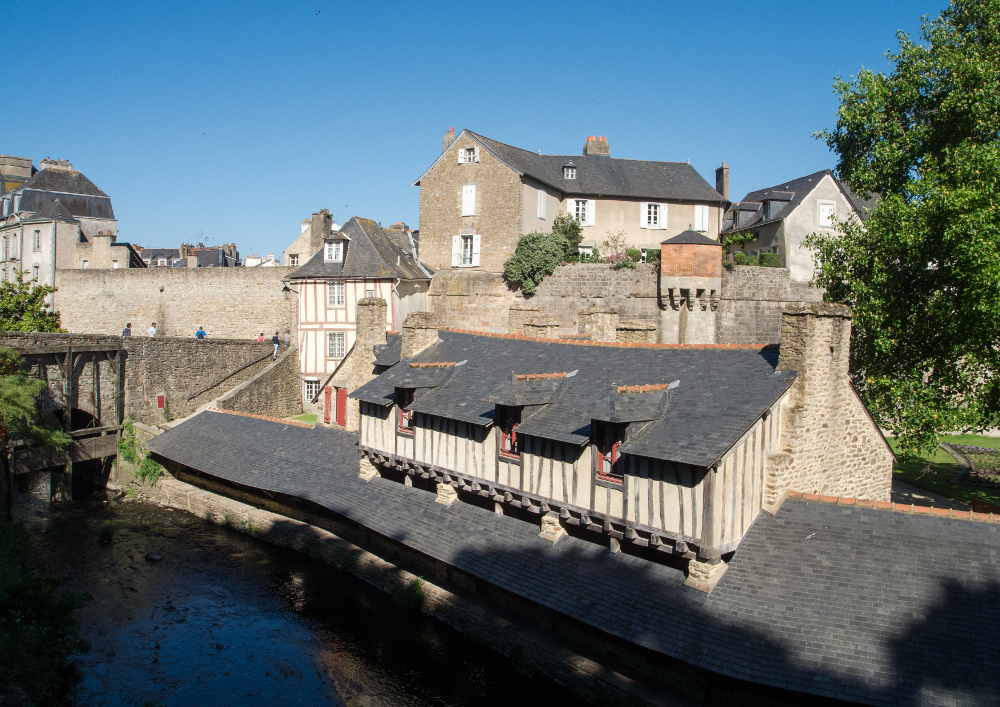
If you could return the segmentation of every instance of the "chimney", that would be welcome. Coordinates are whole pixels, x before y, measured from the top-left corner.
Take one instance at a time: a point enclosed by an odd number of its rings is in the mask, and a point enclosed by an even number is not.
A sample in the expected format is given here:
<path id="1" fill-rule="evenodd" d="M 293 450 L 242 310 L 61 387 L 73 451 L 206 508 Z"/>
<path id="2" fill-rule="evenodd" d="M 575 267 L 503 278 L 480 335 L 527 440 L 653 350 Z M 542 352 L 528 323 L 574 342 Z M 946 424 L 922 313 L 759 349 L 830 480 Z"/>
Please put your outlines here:
<path id="1" fill-rule="evenodd" d="M 332 233 L 332 217 L 327 209 L 321 209 L 318 213 L 313 213 L 310 225 L 310 233 L 308 257 L 310 258 L 323 248 L 325 238 L 331 237 Z"/>
<path id="2" fill-rule="evenodd" d="M 610 156 L 610 151 L 609 144 L 606 137 L 602 136 L 598 137 L 593 136 L 589 136 L 583 150 L 583 156 Z"/>
<path id="3" fill-rule="evenodd" d="M 411 312 L 407 317 L 403 325 L 402 334 L 402 340 L 401 359 L 409 358 L 414 356 L 437 342 L 438 338 L 438 325 L 435 315 L 431 312 Z"/>
<path id="4" fill-rule="evenodd" d="M 723 162 L 721 167 L 716 169 L 716 190 L 723 196 L 725 200 L 729 201 L 729 167 Z"/>
<path id="5" fill-rule="evenodd" d="M 451 127 L 445 134 L 443 138 L 442 145 L 442 152 L 445 152 L 451 145 L 455 141 L 456 137 L 454 130 L 454 127 Z"/>
<path id="6" fill-rule="evenodd" d="M 47 157 L 45 159 L 40 161 L 40 169 L 47 169 L 69 171 L 73 170 L 72 164 L 67 160 L 61 159 L 53 160 Z"/>

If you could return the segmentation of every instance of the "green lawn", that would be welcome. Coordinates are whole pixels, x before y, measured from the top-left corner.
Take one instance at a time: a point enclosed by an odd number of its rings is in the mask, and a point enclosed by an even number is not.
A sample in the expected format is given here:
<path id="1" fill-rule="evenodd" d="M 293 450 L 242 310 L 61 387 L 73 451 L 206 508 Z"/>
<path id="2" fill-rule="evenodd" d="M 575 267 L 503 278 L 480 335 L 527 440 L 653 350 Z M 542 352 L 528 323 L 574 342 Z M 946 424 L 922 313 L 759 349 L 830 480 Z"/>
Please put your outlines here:
<path id="1" fill-rule="evenodd" d="M 317 414 L 305 414 L 289 418 L 290 419 L 297 421 L 305 422 L 311 424 L 316 424 L 318 419 Z"/>
<path id="2" fill-rule="evenodd" d="M 898 452 L 895 438 L 888 438 L 889 443 L 897 454 L 897 462 L 894 468 L 896 478 L 923 489 L 935 492 L 957 501 L 968 504 L 973 496 L 1000 505 L 1000 489 L 994 489 L 950 483 L 958 469 L 955 460 L 943 450 L 939 448 L 932 453 L 914 457 L 902 457 Z M 950 435 L 940 437 L 940 442 L 950 442 L 963 445 L 985 447 L 1000 450 L 1000 438 L 971 435 Z"/>

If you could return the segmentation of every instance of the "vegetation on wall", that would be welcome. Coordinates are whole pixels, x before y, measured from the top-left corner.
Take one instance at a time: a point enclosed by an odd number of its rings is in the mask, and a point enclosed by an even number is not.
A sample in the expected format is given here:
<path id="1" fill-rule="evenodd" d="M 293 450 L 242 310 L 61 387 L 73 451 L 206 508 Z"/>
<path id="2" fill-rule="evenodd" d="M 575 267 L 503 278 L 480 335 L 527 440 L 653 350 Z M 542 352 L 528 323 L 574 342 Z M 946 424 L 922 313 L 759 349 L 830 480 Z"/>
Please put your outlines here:
<path id="1" fill-rule="evenodd" d="M 0 280 L 0 331 L 49 332 L 62 331 L 59 313 L 48 311 L 49 304 L 44 300 L 57 289 L 47 285 L 35 285 L 32 280 L 24 281 L 20 270 L 14 270 L 14 280 Z"/>
<path id="2" fill-rule="evenodd" d="M 553 229 L 551 233 L 531 232 L 520 237 L 514 253 L 506 262 L 504 268 L 504 275 L 508 281 L 520 287 L 525 295 L 534 295 L 537 284 L 564 262 L 571 262 L 577 260 L 577 250 L 582 237 L 581 225 L 574 219 L 561 214 L 553 220 Z"/>
<path id="3" fill-rule="evenodd" d="M 629 246 L 626 239 L 626 235 L 624 230 L 615 233 L 607 232 L 607 238 L 603 243 L 604 260 L 611 265 L 611 268 L 615 270 L 635 268 L 636 261 L 629 254 Z"/>
<path id="4" fill-rule="evenodd" d="M 153 487 L 164 472 L 164 467 L 149 455 L 136 435 L 133 418 L 129 417 L 124 424 L 119 442 L 119 452 L 122 459 L 126 462 L 137 467 L 135 478 Z"/>
<path id="5" fill-rule="evenodd" d="M 1000 423 L 1000 254 L 1000 52 L 1000 0 L 954 0 L 936 19 L 923 22 L 921 45 L 899 32 L 899 52 L 886 54 L 893 68 L 889 75 L 863 70 L 852 81 L 837 79 L 833 87 L 841 99 L 835 129 L 817 134 L 838 154 L 837 175 L 860 195 L 877 194 L 881 197 L 865 223 L 840 223 L 838 234 L 812 236 L 805 244 L 815 250 L 815 284 L 827 289 L 826 299 L 847 303 L 853 310 L 851 369 L 855 383 L 878 424 L 894 432 L 904 453 L 933 447 L 940 432 L 951 430 L 980 430 Z"/>

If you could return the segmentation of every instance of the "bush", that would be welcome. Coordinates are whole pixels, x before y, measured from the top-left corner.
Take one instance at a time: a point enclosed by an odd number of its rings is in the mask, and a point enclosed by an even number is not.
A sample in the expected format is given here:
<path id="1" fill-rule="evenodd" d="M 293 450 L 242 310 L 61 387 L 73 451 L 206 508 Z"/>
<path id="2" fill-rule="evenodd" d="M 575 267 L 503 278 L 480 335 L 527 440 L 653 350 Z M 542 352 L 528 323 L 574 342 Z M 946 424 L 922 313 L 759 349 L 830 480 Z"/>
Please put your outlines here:
<path id="1" fill-rule="evenodd" d="M 567 253 L 567 239 L 560 234 L 532 232 L 521 236 L 514 253 L 504 264 L 504 276 L 511 282 L 521 287 L 524 294 L 529 296 L 535 293 L 537 284 L 565 261 Z"/>
<path id="2" fill-rule="evenodd" d="M 632 259 L 634 263 L 639 263 L 642 259 L 642 255 L 641 250 L 637 249 L 628 249 L 627 252 L 628 257 Z"/>
<path id="3" fill-rule="evenodd" d="M 773 253 L 761 253 L 759 257 L 759 265 L 763 267 L 781 267 L 780 255 Z"/>
<path id="4" fill-rule="evenodd" d="M 750 258 L 744 252 L 738 252 L 733 255 L 733 259 L 736 265 L 750 265 Z"/>

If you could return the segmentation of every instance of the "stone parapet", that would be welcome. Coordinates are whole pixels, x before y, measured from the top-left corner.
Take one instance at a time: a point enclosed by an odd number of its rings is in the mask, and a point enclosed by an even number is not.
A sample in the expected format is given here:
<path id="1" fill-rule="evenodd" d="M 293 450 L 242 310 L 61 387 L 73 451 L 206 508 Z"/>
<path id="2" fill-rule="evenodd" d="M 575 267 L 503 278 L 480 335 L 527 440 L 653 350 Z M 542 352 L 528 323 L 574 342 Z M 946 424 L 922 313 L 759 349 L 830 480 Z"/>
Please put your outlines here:
<path id="1" fill-rule="evenodd" d="M 616 329 L 616 341 L 624 343 L 656 343 L 657 337 L 657 327 L 653 323 L 630 321 L 620 321 Z"/>

